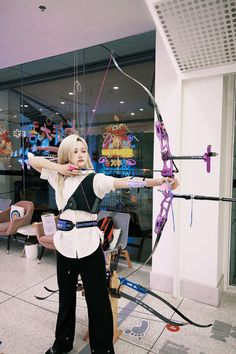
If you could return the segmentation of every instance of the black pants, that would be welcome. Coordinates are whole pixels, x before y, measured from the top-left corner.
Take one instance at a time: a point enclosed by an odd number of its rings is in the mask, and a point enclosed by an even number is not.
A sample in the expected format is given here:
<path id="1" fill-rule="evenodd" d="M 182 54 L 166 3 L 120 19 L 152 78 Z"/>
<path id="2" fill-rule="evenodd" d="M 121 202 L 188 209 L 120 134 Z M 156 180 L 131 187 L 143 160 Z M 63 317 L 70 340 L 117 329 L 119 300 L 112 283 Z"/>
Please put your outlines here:
<path id="1" fill-rule="evenodd" d="M 56 328 L 56 337 L 54 345 L 57 350 L 64 351 L 69 351 L 73 346 L 75 331 L 76 293 L 76 287 L 78 280 L 78 274 L 80 274 L 83 283 L 88 310 L 89 326 L 89 340 L 92 353 L 104 354 L 107 353 L 114 354 L 112 341 L 113 337 L 113 319 L 107 287 L 106 276 L 105 261 L 102 248 L 100 247 L 92 254 L 86 257 L 79 259 L 73 259 L 65 257 L 57 251 L 57 276 L 59 288 L 59 310 Z"/>

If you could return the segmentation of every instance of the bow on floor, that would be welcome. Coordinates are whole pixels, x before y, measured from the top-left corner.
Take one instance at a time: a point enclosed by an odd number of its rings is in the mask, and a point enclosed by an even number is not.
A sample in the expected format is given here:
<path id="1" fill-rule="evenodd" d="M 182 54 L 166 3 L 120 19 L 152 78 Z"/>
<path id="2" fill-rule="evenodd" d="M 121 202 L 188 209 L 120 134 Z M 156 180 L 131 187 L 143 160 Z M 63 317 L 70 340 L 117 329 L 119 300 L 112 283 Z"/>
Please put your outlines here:
<path id="1" fill-rule="evenodd" d="M 121 285 L 118 289 L 110 287 L 113 282 L 111 280 L 113 276 L 117 276 L 116 272 L 120 256 L 122 252 L 122 247 L 119 246 L 117 250 L 112 252 L 110 263 L 109 271 L 107 273 L 108 288 L 111 296 L 117 298 L 123 297 L 130 301 L 131 301 L 142 307 L 159 319 L 164 322 L 170 325 L 177 327 L 184 326 L 189 324 L 197 327 L 204 328 L 209 327 L 213 324 L 205 324 L 207 325 L 197 323 L 193 321 L 187 317 L 180 311 L 164 298 L 139 284 L 133 282 L 124 277 L 119 276 L 118 278 L 121 284 L 131 288 L 137 291 L 142 294 L 150 295 L 150 296 L 154 297 L 166 305 L 176 313 L 183 319 L 187 322 L 181 322 L 170 319 L 163 315 L 152 307 L 147 304 L 135 296 L 135 297 L 121 290 Z"/>
<path id="2" fill-rule="evenodd" d="M 136 303 L 141 306 L 166 323 L 176 326 L 183 326 L 188 324 L 192 325 L 196 327 L 205 328 L 212 326 L 212 324 L 209 324 L 205 325 L 197 323 L 193 321 L 187 317 L 169 302 L 165 299 L 159 295 L 151 291 L 150 289 L 146 288 L 139 284 L 130 281 L 122 277 L 119 277 L 120 282 L 122 282 L 122 284 L 127 286 L 143 294 L 148 294 L 157 299 L 166 305 L 170 308 L 177 314 L 186 321 L 185 323 L 181 322 L 179 322 L 169 319 L 162 315 L 151 307 L 146 304 L 140 300 L 136 297 L 132 297 L 132 296 L 121 291 L 120 294 L 127 299 L 128 299 Z"/>

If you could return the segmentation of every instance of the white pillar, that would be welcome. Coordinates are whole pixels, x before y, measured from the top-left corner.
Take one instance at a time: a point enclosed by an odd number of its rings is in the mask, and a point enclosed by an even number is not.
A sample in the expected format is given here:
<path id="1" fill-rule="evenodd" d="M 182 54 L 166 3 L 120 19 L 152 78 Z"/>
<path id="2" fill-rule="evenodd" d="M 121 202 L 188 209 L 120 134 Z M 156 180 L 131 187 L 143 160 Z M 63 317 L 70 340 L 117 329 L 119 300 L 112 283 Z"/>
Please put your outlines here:
<path id="1" fill-rule="evenodd" d="M 218 152 L 218 157 L 212 158 L 212 169 L 210 174 L 206 172 L 206 165 L 204 161 L 200 160 L 176 162 L 181 172 L 176 176 L 181 183 L 176 193 L 220 196 L 230 196 L 221 194 L 230 191 L 232 156 L 228 156 L 232 148 L 233 134 L 232 123 L 232 113 L 228 120 L 223 112 L 224 92 L 225 85 L 223 72 L 202 71 L 201 75 L 189 76 L 180 74 L 173 63 L 161 37 L 157 30 L 156 54 L 156 97 L 170 140 L 172 155 L 203 155 L 206 151 L 207 145 L 211 144 L 214 151 Z M 221 291 L 223 287 L 224 263 L 224 257 L 228 257 L 226 251 L 223 256 L 222 237 L 226 234 L 229 239 L 230 207 L 221 205 L 217 202 L 205 201 L 194 201 L 193 216 L 193 226 L 189 228 L 191 207 L 191 202 L 184 200 L 174 200 L 176 232 L 172 231 L 171 214 L 164 230 L 161 240 L 153 259 L 150 281 L 151 288 L 164 291 L 170 292 L 175 296 L 181 296 L 217 306 L 220 300 Z M 162 196 L 154 190 L 153 215 L 154 223 L 158 212 Z M 157 138 L 155 140 L 154 169 L 159 169 L 162 163 Z M 229 164 L 224 163 L 227 157 Z M 226 126 L 228 134 L 224 133 Z M 224 171 L 227 165 L 228 171 Z"/>

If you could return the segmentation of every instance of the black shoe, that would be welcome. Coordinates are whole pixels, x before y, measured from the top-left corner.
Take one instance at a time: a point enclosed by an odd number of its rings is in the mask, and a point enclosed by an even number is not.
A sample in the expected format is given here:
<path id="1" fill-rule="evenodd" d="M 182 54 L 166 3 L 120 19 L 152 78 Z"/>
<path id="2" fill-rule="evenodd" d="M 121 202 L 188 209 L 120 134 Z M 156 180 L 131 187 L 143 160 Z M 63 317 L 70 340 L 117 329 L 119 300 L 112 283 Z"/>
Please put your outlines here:
<path id="1" fill-rule="evenodd" d="M 68 353 L 73 349 L 71 348 L 70 350 L 66 351 L 60 351 L 58 350 L 53 346 L 50 348 L 49 349 L 45 354 L 64 354 Z"/>

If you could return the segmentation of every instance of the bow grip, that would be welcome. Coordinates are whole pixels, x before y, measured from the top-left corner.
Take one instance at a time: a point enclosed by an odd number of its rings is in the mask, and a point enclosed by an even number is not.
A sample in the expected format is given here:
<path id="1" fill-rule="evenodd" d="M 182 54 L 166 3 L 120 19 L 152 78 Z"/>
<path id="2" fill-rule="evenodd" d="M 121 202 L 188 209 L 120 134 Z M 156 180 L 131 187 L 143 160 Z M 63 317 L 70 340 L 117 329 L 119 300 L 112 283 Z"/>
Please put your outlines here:
<path id="1" fill-rule="evenodd" d="M 147 293 L 147 289 L 142 286 L 131 281 L 126 279 L 126 278 L 119 276 L 119 279 L 121 283 L 122 286 L 123 284 L 135 290 L 136 290 L 141 293 L 145 294 Z"/>

